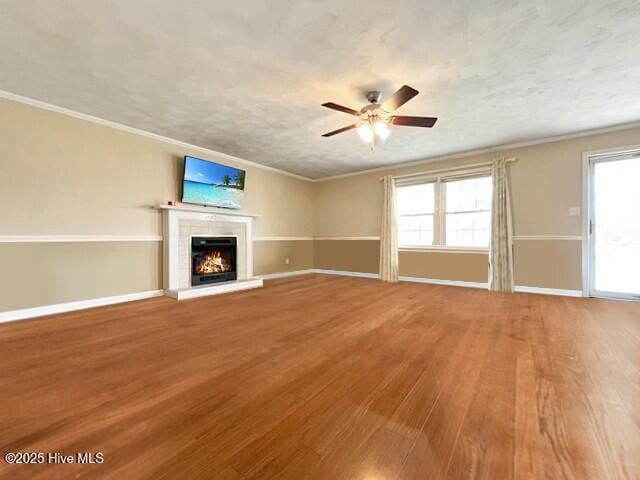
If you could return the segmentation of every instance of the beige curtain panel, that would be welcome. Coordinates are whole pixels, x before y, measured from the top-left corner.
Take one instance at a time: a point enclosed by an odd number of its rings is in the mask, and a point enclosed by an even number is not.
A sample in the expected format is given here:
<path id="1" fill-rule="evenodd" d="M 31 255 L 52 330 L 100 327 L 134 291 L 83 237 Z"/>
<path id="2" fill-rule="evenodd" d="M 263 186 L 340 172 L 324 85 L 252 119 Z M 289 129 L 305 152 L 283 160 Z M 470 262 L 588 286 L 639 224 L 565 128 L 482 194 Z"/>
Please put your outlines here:
<path id="1" fill-rule="evenodd" d="M 493 291 L 506 292 L 513 292 L 514 288 L 513 271 L 513 235 L 510 192 L 508 176 L 508 169 L 506 159 L 495 160 L 492 166 L 493 190 L 491 221 L 491 236 L 489 254 L 489 289 Z"/>
<path id="2" fill-rule="evenodd" d="M 382 224 L 380 247 L 379 278 L 384 281 L 391 282 L 397 282 L 399 277 L 398 268 L 397 224 L 396 223 L 396 191 L 395 182 L 391 175 L 387 175 L 383 177 L 383 186 L 384 192 Z"/>

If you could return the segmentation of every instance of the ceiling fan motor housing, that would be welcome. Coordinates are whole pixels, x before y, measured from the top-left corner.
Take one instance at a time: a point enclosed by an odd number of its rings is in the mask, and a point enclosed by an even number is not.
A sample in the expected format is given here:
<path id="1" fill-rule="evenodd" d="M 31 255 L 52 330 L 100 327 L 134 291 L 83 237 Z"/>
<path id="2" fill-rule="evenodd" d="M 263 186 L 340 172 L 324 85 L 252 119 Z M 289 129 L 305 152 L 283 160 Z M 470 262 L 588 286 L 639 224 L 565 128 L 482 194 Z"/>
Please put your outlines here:
<path id="1" fill-rule="evenodd" d="M 366 97 L 369 102 L 372 103 L 379 103 L 380 97 L 381 99 L 381 95 L 380 91 L 370 91 L 366 93 Z"/>

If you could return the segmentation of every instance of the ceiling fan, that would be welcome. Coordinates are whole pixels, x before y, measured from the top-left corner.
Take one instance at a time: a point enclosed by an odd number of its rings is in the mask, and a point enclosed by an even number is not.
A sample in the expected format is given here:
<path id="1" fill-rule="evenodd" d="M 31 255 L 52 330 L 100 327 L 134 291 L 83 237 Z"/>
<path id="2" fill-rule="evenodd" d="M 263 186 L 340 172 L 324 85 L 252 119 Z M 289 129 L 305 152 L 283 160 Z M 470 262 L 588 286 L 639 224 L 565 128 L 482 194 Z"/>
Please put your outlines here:
<path id="1" fill-rule="evenodd" d="M 352 115 L 358 118 L 356 123 L 325 133 L 322 137 L 329 137 L 356 128 L 359 135 L 364 141 L 370 145 L 372 150 L 375 149 L 377 139 L 384 141 L 390 135 L 390 125 L 424 127 L 431 128 L 436 122 L 438 118 L 432 117 L 402 116 L 393 114 L 398 108 L 420 93 L 410 86 L 404 85 L 382 104 L 380 104 L 380 91 L 371 91 L 366 94 L 366 98 L 370 103 L 359 111 L 330 102 L 322 104 L 322 106 Z"/>

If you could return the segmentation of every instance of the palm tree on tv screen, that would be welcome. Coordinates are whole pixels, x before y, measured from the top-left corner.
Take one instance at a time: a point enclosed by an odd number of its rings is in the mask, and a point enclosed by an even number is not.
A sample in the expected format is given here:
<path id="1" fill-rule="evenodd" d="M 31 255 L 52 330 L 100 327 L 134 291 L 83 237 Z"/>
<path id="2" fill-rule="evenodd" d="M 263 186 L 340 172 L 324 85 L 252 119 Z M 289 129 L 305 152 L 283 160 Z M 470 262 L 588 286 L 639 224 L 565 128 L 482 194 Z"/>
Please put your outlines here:
<path id="1" fill-rule="evenodd" d="M 225 186 L 229 186 L 231 181 L 231 177 L 227 174 L 226 174 L 222 177 L 222 181 Z"/>
<path id="2" fill-rule="evenodd" d="M 243 171 L 239 171 L 235 174 L 234 179 L 237 188 L 242 189 L 243 191 L 244 188 L 245 172 Z"/>

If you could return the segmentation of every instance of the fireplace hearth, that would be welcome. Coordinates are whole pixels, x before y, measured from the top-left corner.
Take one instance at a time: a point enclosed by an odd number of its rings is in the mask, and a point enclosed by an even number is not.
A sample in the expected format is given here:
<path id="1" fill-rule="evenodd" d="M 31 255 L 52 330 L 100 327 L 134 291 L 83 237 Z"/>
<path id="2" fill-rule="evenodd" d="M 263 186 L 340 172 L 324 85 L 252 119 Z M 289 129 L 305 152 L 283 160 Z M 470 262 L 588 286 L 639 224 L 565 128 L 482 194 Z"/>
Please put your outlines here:
<path id="1" fill-rule="evenodd" d="M 198 286 L 213 283 L 228 281 L 237 279 L 237 268 L 236 261 L 237 239 L 234 237 L 192 237 L 191 246 L 191 286 Z"/>

